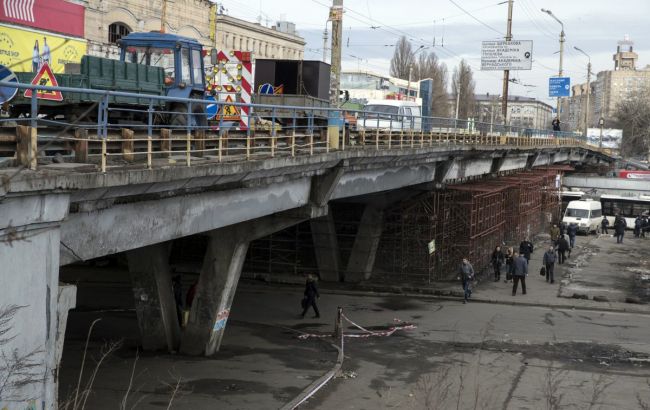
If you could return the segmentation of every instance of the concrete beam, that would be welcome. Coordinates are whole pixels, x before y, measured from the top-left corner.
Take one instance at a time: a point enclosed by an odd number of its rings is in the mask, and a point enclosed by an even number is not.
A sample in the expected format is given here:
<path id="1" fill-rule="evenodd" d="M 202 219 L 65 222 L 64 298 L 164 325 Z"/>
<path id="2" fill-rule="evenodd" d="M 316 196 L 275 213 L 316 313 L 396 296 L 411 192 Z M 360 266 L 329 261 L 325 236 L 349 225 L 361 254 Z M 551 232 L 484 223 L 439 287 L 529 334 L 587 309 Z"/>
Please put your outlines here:
<path id="1" fill-rule="evenodd" d="M 209 233 L 208 246 L 196 291 L 196 295 L 191 307 L 189 322 L 182 336 L 180 350 L 183 354 L 211 356 L 218 351 L 223 336 L 243 264 L 250 242 L 289 227 L 306 220 L 314 213 L 309 208 L 293 211 L 285 212 L 219 229 Z"/>
<path id="2" fill-rule="evenodd" d="M 499 156 L 495 156 L 492 160 L 492 164 L 490 170 L 490 174 L 498 174 L 500 171 L 507 155 L 507 153 L 503 153 L 505 154 Z"/>
<path id="3" fill-rule="evenodd" d="M 434 182 L 442 184 L 446 180 L 449 173 L 454 163 L 454 158 L 450 158 L 450 159 L 436 163 L 435 173 L 434 178 Z"/>
<path id="4" fill-rule="evenodd" d="M 330 209 L 328 215 L 310 220 L 312 237 L 314 248 L 320 279 L 324 281 L 338 282 L 341 279 L 340 274 L 340 269 L 341 263 L 340 258 L 340 254 L 333 216 Z"/>
<path id="5" fill-rule="evenodd" d="M 527 170 L 531 170 L 539 157 L 540 153 L 539 152 L 535 152 L 527 156 L 525 169 Z"/>
<path id="6" fill-rule="evenodd" d="M 347 267 L 345 277 L 345 282 L 357 282 L 369 279 L 373 269 L 377 250 L 383 228 L 383 208 L 370 204 L 365 207 L 353 245 Z"/>
<path id="7" fill-rule="evenodd" d="M 253 188 L 218 191 L 210 191 L 197 194 L 173 197 L 156 200 L 117 204 L 109 208 L 91 212 L 79 212 L 71 214 L 61 227 L 62 241 L 65 245 L 61 255 L 61 265 L 81 260 L 86 260 L 208 231 L 303 206 L 309 202 L 310 182 L 308 177 L 296 180 Z"/>
<path id="8" fill-rule="evenodd" d="M 346 162 L 342 162 L 342 163 L 333 168 L 329 169 L 325 174 L 316 176 L 312 178 L 311 192 L 310 196 L 311 202 L 319 206 L 325 206 L 329 201 L 334 191 L 345 171 Z"/>
<path id="9" fill-rule="evenodd" d="M 161 243 L 131 250 L 126 253 L 131 280 L 138 323 L 140 330 L 143 349 L 149 351 L 166 350 L 170 352 L 176 351 L 180 342 L 180 326 L 172 286 L 171 270 L 169 264 L 169 257 L 171 249 L 171 241 Z"/>

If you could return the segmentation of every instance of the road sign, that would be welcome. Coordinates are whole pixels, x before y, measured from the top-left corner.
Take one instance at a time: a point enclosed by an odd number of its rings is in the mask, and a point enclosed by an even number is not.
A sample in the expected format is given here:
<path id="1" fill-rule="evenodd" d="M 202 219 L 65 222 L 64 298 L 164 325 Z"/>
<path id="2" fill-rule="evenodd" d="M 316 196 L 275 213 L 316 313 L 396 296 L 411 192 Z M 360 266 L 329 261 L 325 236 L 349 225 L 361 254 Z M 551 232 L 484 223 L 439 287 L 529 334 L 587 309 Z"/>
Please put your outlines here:
<path id="1" fill-rule="evenodd" d="M 570 77 L 549 77 L 549 97 L 566 97 L 570 96 Z"/>
<path id="2" fill-rule="evenodd" d="M 226 97 L 225 103 L 221 107 L 217 115 L 217 119 L 223 121 L 240 121 L 240 111 L 238 107 L 229 103 L 233 103 L 233 99 L 230 95 Z"/>
<path id="3" fill-rule="evenodd" d="M 218 109 L 218 104 L 216 103 L 216 99 L 212 96 L 207 96 L 205 101 L 210 101 L 210 103 L 206 105 L 206 109 L 205 109 L 207 120 L 212 120 L 217 115 Z"/>
<path id="4" fill-rule="evenodd" d="M 515 40 L 511 41 L 482 41 L 481 70 L 486 71 L 495 70 L 531 70 L 532 66 L 532 54 L 533 42 L 530 40 Z"/>
<path id="5" fill-rule="evenodd" d="M 43 63 L 37 74 L 31 82 L 32 85 L 53 86 L 53 87 L 58 86 L 55 76 L 47 63 Z M 41 90 L 37 90 L 37 94 L 36 98 L 40 99 L 56 101 L 62 101 L 63 97 L 61 91 Z M 32 98 L 32 89 L 26 89 L 24 96 L 27 98 Z"/>
<path id="6" fill-rule="evenodd" d="M 0 104 L 10 101 L 17 93 L 17 87 L 3 86 L 0 89 Z M 18 80 L 16 76 L 11 70 L 4 66 L 0 64 L 0 81 L 14 83 L 18 83 Z"/>

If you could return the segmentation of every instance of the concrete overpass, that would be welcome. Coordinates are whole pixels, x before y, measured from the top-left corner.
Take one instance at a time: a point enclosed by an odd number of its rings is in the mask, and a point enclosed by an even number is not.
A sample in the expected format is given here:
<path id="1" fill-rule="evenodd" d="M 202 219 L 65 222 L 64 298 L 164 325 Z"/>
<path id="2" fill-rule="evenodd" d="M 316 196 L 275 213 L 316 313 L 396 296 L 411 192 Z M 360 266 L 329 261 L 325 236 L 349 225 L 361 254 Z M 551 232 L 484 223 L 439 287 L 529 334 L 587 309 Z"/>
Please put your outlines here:
<path id="1" fill-rule="evenodd" d="M 168 166 L 151 169 L 116 168 L 105 173 L 89 170 L 82 165 L 56 164 L 39 167 L 38 171 L 7 169 L 0 171 L 0 257 L 3 304 L 20 306 L 13 320 L 11 345 L 27 351 L 38 349 L 45 381 L 23 387 L 20 394 L 42 398 L 46 408 L 53 408 L 56 398 L 56 372 L 62 348 L 67 310 L 74 307 L 74 287 L 59 284 L 59 266 L 126 251 L 133 284 L 134 298 L 144 349 L 178 351 L 192 355 L 210 355 L 218 350 L 249 244 L 253 240 L 306 220 L 311 220 L 320 273 L 322 280 L 359 280 L 372 270 L 376 248 L 381 206 L 406 197 L 413 191 L 429 190 L 450 182 L 460 182 L 475 177 L 559 163 L 593 164 L 611 161 L 609 157 L 579 144 L 558 146 L 494 145 L 447 145 L 379 150 L 356 149 L 304 156 L 278 157 L 228 163 L 207 161 L 191 166 Z M 171 240 L 199 233 L 207 234 L 210 238 L 187 328 L 181 332 L 177 321 L 168 260 Z M 367 205 L 347 270 L 339 267 L 332 252 L 333 224 L 327 205 L 331 200 L 387 193 L 384 201 Z"/>

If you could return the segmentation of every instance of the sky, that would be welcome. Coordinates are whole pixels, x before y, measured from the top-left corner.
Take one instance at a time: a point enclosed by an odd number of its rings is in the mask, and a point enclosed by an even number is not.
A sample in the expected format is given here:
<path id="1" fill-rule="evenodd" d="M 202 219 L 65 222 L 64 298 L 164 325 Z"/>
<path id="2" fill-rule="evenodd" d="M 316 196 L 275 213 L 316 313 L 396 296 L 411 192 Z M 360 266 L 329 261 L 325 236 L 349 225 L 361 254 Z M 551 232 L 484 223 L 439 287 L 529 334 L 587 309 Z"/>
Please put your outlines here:
<path id="1" fill-rule="evenodd" d="M 468 61 L 474 72 L 477 93 L 501 94 L 503 73 L 499 71 L 480 71 L 481 41 L 504 39 L 507 25 L 507 2 L 500 4 L 503 0 L 343 0 L 345 9 L 343 20 L 343 69 L 361 69 L 387 75 L 395 44 L 402 34 L 411 41 L 415 49 L 423 46 L 422 52 L 432 51 L 448 66 L 450 75 L 461 59 Z M 563 22 L 566 36 L 564 59 L 564 75 L 571 77 L 571 85 L 586 82 L 588 58 L 573 48 L 577 46 L 591 56 L 593 79 L 598 71 L 614 69 L 612 57 L 616 50 L 617 42 L 628 34 L 639 57 L 637 69 L 650 64 L 650 0 L 514 0 L 512 32 L 514 40 L 533 40 L 533 70 L 511 72 L 511 77 L 523 85 L 510 83 L 510 94 L 534 97 L 549 103 L 555 100 L 548 98 L 548 77 L 558 74 L 560 24 L 541 11 L 541 7 L 550 10 Z M 229 15 L 270 26 L 280 19 L 295 22 L 298 33 L 306 40 L 305 59 L 322 60 L 323 33 L 332 0 L 220 0 Z"/>

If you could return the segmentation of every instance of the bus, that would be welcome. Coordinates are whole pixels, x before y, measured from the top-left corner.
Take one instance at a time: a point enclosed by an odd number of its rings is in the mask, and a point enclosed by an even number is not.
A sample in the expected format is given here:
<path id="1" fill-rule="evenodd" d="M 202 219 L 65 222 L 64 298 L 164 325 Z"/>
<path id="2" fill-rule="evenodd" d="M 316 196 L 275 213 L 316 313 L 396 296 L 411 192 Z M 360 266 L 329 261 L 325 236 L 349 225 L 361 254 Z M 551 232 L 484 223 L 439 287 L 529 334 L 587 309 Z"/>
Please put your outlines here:
<path id="1" fill-rule="evenodd" d="M 626 197 L 615 195 L 602 194 L 600 200 L 602 207 L 602 214 L 606 216 L 610 222 L 610 227 L 613 223 L 615 214 L 619 214 L 625 218 L 628 229 L 633 229 L 635 220 L 640 215 L 650 213 L 650 196 L 642 195 L 638 197 Z"/>

